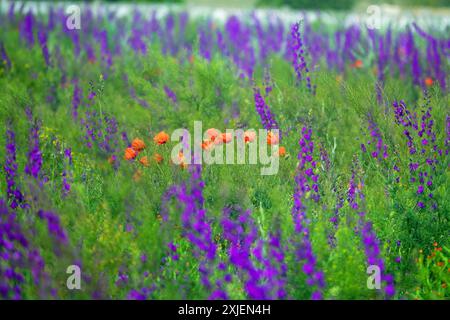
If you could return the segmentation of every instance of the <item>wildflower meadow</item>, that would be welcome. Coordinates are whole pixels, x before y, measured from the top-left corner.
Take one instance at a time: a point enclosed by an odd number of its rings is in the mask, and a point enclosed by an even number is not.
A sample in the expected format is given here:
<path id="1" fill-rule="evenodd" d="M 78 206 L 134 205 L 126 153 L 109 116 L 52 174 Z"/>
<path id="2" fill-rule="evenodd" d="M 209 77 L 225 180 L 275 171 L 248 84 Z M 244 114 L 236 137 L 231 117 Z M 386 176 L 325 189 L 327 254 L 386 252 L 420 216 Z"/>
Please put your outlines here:
<path id="1" fill-rule="evenodd" d="M 0 299 L 134 299 L 333 300 L 374 299 L 379 300 L 450 299 L 450 95 L 450 14 L 427 18 L 417 14 L 405 20 L 361 15 L 353 20 L 349 11 L 336 12 L 269 9 L 198 13 L 183 5 L 167 6 L 129 5 L 125 8 L 105 3 L 36 3 L 0 1 Z"/>

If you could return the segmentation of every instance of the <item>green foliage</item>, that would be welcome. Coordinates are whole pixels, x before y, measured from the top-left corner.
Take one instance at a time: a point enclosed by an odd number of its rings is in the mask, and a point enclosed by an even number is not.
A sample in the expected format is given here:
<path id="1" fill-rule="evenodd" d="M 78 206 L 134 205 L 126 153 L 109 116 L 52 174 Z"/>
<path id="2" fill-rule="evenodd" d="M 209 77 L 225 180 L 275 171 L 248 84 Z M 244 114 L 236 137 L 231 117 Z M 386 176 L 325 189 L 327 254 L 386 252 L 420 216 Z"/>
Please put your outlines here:
<path id="1" fill-rule="evenodd" d="M 355 2 L 354 0 L 343 0 L 339 1 L 325 0 L 320 1 L 310 0 L 260 0 L 259 3 L 260 5 L 281 6 L 288 6 L 294 9 L 309 9 L 332 10 L 346 10 L 351 9 Z"/>

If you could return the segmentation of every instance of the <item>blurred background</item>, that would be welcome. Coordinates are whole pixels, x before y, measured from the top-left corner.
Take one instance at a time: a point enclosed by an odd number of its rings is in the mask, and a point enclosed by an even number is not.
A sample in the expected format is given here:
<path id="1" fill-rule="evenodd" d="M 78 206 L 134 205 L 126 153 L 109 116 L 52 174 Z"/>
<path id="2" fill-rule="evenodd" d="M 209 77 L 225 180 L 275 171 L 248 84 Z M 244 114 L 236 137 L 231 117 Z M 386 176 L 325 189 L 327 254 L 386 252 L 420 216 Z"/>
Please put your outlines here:
<path id="1" fill-rule="evenodd" d="M 275 0 L 133 0 L 118 0 L 88 1 L 82 1 L 83 2 L 103 2 L 126 3 L 144 3 L 167 4 L 181 4 L 201 6 L 246 8 L 253 7 L 267 7 L 278 8 L 305 9 L 312 10 L 316 9 L 325 10 L 348 10 L 365 7 L 376 4 L 379 5 L 383 4 L 404 7 L 419 7 L 450 8 L 450 0 L 362 0 Z M 81 1 L 64 0 L 70 2 L 79 2 Z"/>
<path id="2" fill-rule="evenodd" d="M 396 5 L 405 7 L 410 6 L 422 6 L 445 7 L 450 7 L 450 0 L 379 0 L 361 1 L 359 0 L 257 0 L 257 5 L 282 6 L 287 6 L 291 8 L 298 9 L 302 8 L 309 9 L 320 9 L 325 10 L 329 9 L 346 10 L 352 9 L 356 6 L 362 6 L 366 7 L 372 4 L 383 4 Z"/>

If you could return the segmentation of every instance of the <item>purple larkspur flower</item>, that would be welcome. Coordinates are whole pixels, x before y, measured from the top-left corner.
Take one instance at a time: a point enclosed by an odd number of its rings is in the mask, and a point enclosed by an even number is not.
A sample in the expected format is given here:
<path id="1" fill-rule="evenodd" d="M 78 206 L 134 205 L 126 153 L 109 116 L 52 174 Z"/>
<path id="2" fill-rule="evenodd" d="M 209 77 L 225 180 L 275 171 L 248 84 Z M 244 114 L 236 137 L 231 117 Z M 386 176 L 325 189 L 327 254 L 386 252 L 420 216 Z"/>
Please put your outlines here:
<path id="1" fill-rule="evenodd" d="M 23 195 L 16 183 L 16 180 L 18 167 L 16 159 L 16 150 L 15 133 L 11 130 L 7 130 L 6 135 L 7 135 L 6 144 L 6 158 L 4 166 L 6 182 L 7 192 L 7 196 L 10 203 L 10 207 L 15 210 L 19 205 L 23 207 L 26 206 Z"/>
<path id="2" fill-rule="evenodd" d="M 438 174 L 437 165 L 443 152 L 438 148 L 434 126 L 435 121 L 432 116 L 432 109 L 429 94 L 425 91 L 425 103 L 420 120 L 416 112 L 412 112 L 406 105 L 404 101 L 393 101 L 395 123 L 403 129 L 403 134 L 406 140 L 410 156 L 409 167 L 409 181 L 415 185 L 418 200 L 417 204 L 419 208 L 425 208 L 427 202 L 431 199 L 427 190 L 431 191 L 434 187 L 433 182 L 433 178 Z M 431 208 L 437 206 L 436 200 L 432 200 Z M 428 199 L 425 195 L 428 193 Z"/>
<path id="3" fill-rule="evenodd" d="M 368 265 L 375 265 L 379 267 L 381 272 L 381 279 L 385 284 L 384 291 L 387 297 L 391 297 L 395 294 L 394 281 L 392 275 L 387 273 L 384 261 L 381 255 L 380 242 L 373 227 L 372 221 L 369 221 L 364 210 L 365 206 L 365 197 L 362 191 L 363 185 L 362 181 L 359 182 L 360 187 L 356 186 L 357 175 L 356 174 L 358 164 L 354 162 L 352 170 L 352 176 L 350 180 L 349 194 L 348 200 L 352 208 L 357 214 L 359 217 L 357 230 L 363 244 L 366 257 L 366 261 Z"/>
<path id="4" fill-rule="evenodd" d="M 132 29 L 130 39 L 129 37 L 128 42 L 131 47 L 134 51 L 135 53 L 145 55 L 147 54 L 147 46 L 143 38 L 143 33 L 139 28 L 133 27 Z"/>
<path id="5" fill-rule="evenodd" d="M 73 179 L 72 174 L 72 170 L 71 172 L 70 168 L 73 164 L 72 151 L 70 148 L 66 148 L 65 150 L 64 148 L 64 159 L 66 160 L 64 163 L 64 169 L 62 175 L 62 188 L 63 196 L 67 196 L 69 193 L 71 189 L 71 183 Z"/>
<path id="6" fill-rule="evenodd" d="M 15 267 L 24 263 L 23 251 L 28 250 L 29 244 L 22 230 L 20 223 L 16 220 L 16 216 L 14 212 L 10 210 L 4 200 L 0 198 L 0 258 L 2 262 L 2 266 L 0 268 L 0 296 L 4 299 L 22 299 L 22 284 L 24 281 L 24 276 L 20 273 L 19 268 L 16 271 Z"/>
<path id="7" fill-rule="evenodd" d="M 294 23 L 291 28 L 291 44 L 292 58 L 292 62 L 296 75 L 298 83 L 302 82 L 304 80 L 306 81 L 306 85 L 309 92 L 314 94 L 316 89 L 312 87 L 311 82 L 310 72 L 306 62 L 305 55 L 305 50 L 304 46 L 300 32 L 300 23 Z"/>
<path id="8" fill-rule="evenodd" d="M 210 61 L 212 57 L 213 46 L 214 44 L 213 40 L 212 27 L 212 22 L 210 21 L 209 20 L 206 26 L 200 26 L 199 29 L 199 51 L 200 55 L 208 61 Z"/>
<path id="9" fill-rule="evenodd" d="M 238 206 L 226 207 L 223 211 L 222 225 L 224 239 L 228 240 L 230 244 L 228 251 L 230 265 L 234 267 L 238 270 L 238 276 L 244 284 L 244 289 L 249 299 L 281 299 L 286 298 L 286 277 L 287 267 L 285 263 L 285 255 L 279 233 L 270 234 L 267 241 L 261 240 L 255 222 L 252 218 L 249 210 L 244 211 Z M 232 278 L 229 273 L 225 273 L 223 280 L 228 283 Z M 218 269 L 226 272 L 225 264 L 219 264 Z M 258 267 L 260 263 L 262 267 Z"/>
<path id="10" fill-rule="evenodd" d="M 254 94 L 255 108 L 257 112 L 260 117 L 262 125 L 263 125 L 264 129 L 269 130 L 274 129 L 278 129 L 278 124 L 273 113 L 268 105 L 266 101 L 266 98 L 261 94 L 260 89 L 255 87 L 254 90 Z"/>
<path id="11" fill-rule="evenodd" d="M 177 97 L 175 93 L 166 85 L 165 87 L 164 85 L 164 90 L 167 96 L 173 103 L 177 103 Z"/>
<path id="12" fill-rule="evenodd" d="M 38 41 L 41 48 L 42 54 L 43 55 L 46 66 L 50 66 L 50 56 L 47 44 L 47 33 L 45 29 L 41 27 L 38 31 Z"/>
<path id="13" fill-rule="evenodd" d="M 11 69 L 11 61 L 7 53 L 3 43 L 4 42 L 0 41 L 0 54 L 1 62 L 5 65 L 7 70 Z"/>
<path id="14" fill-rule="evenodd" d="M 199 272 L 202 285 L 208 290 L 213 290 L 213 285 L 211 282 L 210 276 L 212 272 L 212 266 L 216 258 L 217 245 L 214 242 L 212 236 L 212 227 L 206 215 L 206 211 L 204 207 L 204 201 L 203 194 L 204 182 L 201 177 L 201 165 L 193 165 L 189 167 L 190 175 L 190 180 L 188 185 L 184 184 L 173 186 L 167 190 L 163 197 L 163 203 L 161 215 L 165 224 L 169 223 L 168 209 L 167 205 L 170 199 L 174 198 L 178 200 L 179 207 L 182 211 L 181 218 L 181 223 L 183 227 L 183 237 L 189 241 L 193 246 L 193 255 L 199 262 Z M 171 251 L 173 247 L 169 245 Z"/>
<path id="15" fill-rule="evenodd" d="M 74 82 L 74 88 L 72 98 L 72 115 L 75 120 L 79 119 L 78 118 L 78 110 L 82 100 L 82 90 L 79 86 L 78 80 L 75 79 Z"/>
<path id="16" fill-rule="evenodd" d="M 312 249 L 311 239 L 310 241 L 309 220 L 307 217 L 307 211 L 308 207 L 315 203 L 319 202 L 320 196 L 316 177 L 319 177 L 313 171 L 316 167 L 316 163 L 313 156 L 314 150 L 314 143 L 312 140 L 312 130 L 307 127 L 303 127 L 301 137 L 299 141 L 300 151 L 298 155 L 299 163 L 295 180 L 296 184 L 293 197 L 294 201 L 292 209 L 292 215 L 296 232 L 299 236 L 299 239 L 296 239 L 296 256 L 299 262 L 303 263 L 302 271 L 307 277 L 306 283 L 313 288 L 313 293 L 311 298 L 315 299 L 321 297 L 320 292 L 324 288 L 325 284 L 322 271 L 317 270 L 317 261 Z M 309 198 L 305 195 L 310 192 Z"/>
<path id="17" fill-rule="evenodd" d="M 36 179 L 39 183 L 43 183 L 41 170 L 43 163 L 43 158 L 42 153 L 40 149 L 39 135 L 40 125 L 37 119 L 34 124 L 33 123 L 30 129 L 29 142 L 29 150 L 27 154 L 27 158 L 28 160 L 25 167 L 25 173 Z"/>
<path id="18" fill-rule="evenodd" d="M 380 130 L 374 120 L 372 115 L 370 113 L 368 116 L 368 128 L 370 132 L 370 139 L 367 143 L 367 147 L 370 148 L 372 157 L 380 161 L 388 157 L 387 145 L 383 141 Z M 363 148 L 363 153 L 366 148 L 365 146 L 360 148 Z"/>
<path id="19" fill-rule="evenodd" d="M 59 215 L 51 211 L 49 211 L 39 210 L 38 215 L 42 220 L 46 221 L 49 233 L 58 241 L 65 244 L 68 241 L 67 234 L 62 225 L 60 221 Z"/>
<path id="20" fill-rule="evenodd" d="M 27 14 L 26 14 L 23 20 L 20 24 L 20 35 L 26 42 L 29 47 L 33 46 L 35 41 L 34 38 L 34 32 L 35 18 L 32 12 L 31 11 Z"/>

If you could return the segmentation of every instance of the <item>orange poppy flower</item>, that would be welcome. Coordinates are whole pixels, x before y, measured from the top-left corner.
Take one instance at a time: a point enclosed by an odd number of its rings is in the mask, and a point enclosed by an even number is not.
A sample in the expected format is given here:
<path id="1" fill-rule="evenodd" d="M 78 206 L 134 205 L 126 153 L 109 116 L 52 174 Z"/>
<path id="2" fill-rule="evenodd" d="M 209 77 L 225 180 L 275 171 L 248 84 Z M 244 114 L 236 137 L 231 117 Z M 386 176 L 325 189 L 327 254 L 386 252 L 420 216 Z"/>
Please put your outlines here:
<path id="1" fill-rule="evenodd" d="M 202 149 L 208 151 L 212 150 L 213 146 L 214 148 L 214 143 L 212 141 L 208 140 L 204 140 L 201 145 Z"/>
<path id="2" fill-rule="evenodd" d="M 286 155 L 286 151 L 285 147 L 281 146 L 280 145 L 278 152 L 280 157 L 284 157 Z"/>
<path id="3" fill-rule="evenodd" d="M 137 152 L 132 148 L 128 148 L 125 150 L 125 154 L 124 158 L 127 160 L 131 160 L 133 159 L 137 156 Z"/>
<path id="4" fill-rule="evenodd" d="M 426 77 L 425 80 L 425 84 L 428 88 L 429 87 L 433 85 L 433 79 L 430 77 Z"/>
<path id="5" fill-rule="evenodd" d="M 219 131 L 214 128 L 211 128 L 207 130 L 206 133 L 211 141 L 214 141 L 219 135 L 220 134 Z"/>
<path id="6" fill-rule="evenodd" d="M 363 62 L 359 59 L 357 59 L 351 66 L 355 68 L 362 68 L 363 64 Z"/>
<path id="7" fill-rule="evenodd" d="M 158 163 L 161 163 L 163 160 L 163 158 L 160 154 L 156 153 L 153 155 L 154 160 Z"/>
<path id="8" fill-rule="evenodd" d="M 154 138 L 155 143 L 157 143 L 159 145 L 165 144 L 169 139 L 169 135 L 163 131 L 162 131 L 158 133 Z"/>
<path id="9" fill-rule="evenodd" d="M 145 149 L 145 145 L 144 141 L 141 140 L 137 138 L 132 141 L 131 146 L 134 150 L 139 152 Z"/>
<path id="10" fill-rule="evenodd" d="M 149 161 L 147 156 L 145 156 L 143 157 L 138 161 L 144 166 L 147 167 L 149 166 Z"/>
<path id="11" fill-rule="evenodd" d="M 276 135 L 269 131 L 267 135 L 267 144 L 271 145 L 275 145 L 279 143 L 279 139 L 278 135 Z"/>
<path id="12" fill-rule="evenodd" d="M 249 143 L 254 141 L 256 137 L 256 133 L 257 132 L 248 130 L 244 132 L 244 139 L 245 143 Z"/>

